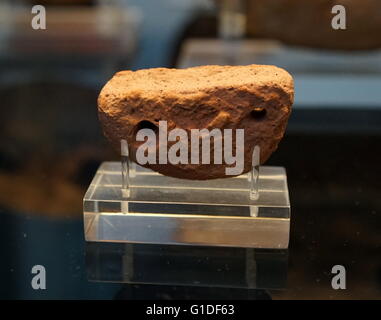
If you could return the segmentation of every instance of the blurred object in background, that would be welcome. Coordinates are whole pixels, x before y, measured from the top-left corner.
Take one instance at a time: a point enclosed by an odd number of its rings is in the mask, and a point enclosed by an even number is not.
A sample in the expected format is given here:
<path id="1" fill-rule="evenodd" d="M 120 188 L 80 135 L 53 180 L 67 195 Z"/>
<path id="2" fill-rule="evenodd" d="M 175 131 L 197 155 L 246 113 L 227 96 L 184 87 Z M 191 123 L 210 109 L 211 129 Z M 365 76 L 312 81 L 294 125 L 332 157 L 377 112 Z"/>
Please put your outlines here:
<path id="1" fill-rule="evenodd" d="M 365 49 L 381 45 L 381 19 L 377 13 L 381 13 L 381 1 L 363 0 L 340 1 L 347 7 L 347 30 L 334 30 L 331 25 L 331 21 L 334 16 L 332 9 L 336 2 L 324 0 L 320 1 L 272 0 L 216 0 L 217 18 L 213 22 L 219 25 L 219 39 L 216 39 L 216 32 L 212 25 L 213 18 L 206 15 L 193 22 L 189 28 L 194 31 L 184 31 L 184 37 L 177 61 L 177 67 L 184 68 L 200 65 L 219 64 L 245 65 L 250 64 L 269 64 L 284 68 L 294 76 L 296 93 L 295 108 L 356 109 L 381 109 L 381 50 L 341 51 L 329 49 Z M 241 29 L 245 19 L 234 19 L 243 9 L 247 14 L 247 38 L 243 39 L 245 32 Z M 210 26 L 203 29 L 197 26 Z M 288 46 L 295 43 L 300 46 Z M 194 30 L 201 31 L 198 35 Z"/>
<path id="2" fill-rule="evenodd" d="M 31 25 L 31 20 L 34 16 L 31 12 L 31 5 L 20 5 L 21 1 L 13 4 L 3 4 L 1 10 L 6 13 L 0 15 L 0 36 L 1 46 L 0 61 L 7 61 L 0 66 L 3 70 L 1 77 L 5 78 L 20 77 L 26 78 L 31 76 L 27 72 L 33 72 L 32 79 L 50 77 L 63 79 L 67 81 L 86 77 L 82 72 L 98 72 L 98 84 L 103 82 L 121 67 L 125 68 L 131 65 L 137 46 L 137 39 L 140 17 L 140 13 L 135 9 L 131 9 L 118 1 L 99 1 L 91 6 L 74 5 L 68 6 L 48 6 L 46 10 L 46 30 L 34 30 Z M 96 83 L 96 75 L 87 75 L 88 81 Z M 84 4 L 82 0 L 77 3 Z"/>
<path id="3" fill-rule="evenodd" d="M 246 32 L 246 13 L 245 0 L 221 0 L 217 2 L 219 22 L 219 30 L 218 28 L 220 38 L 227 39 L 239 39 L 243 38 Z"/>
<path id="4" fill-rule="evenodd" d="M 219 36 L 223 41 L 222 54 L 223 52 L 223 64 L 232 65 L 240 64 L 236 61 L 237 53 L 241 48 L 241 41 L 246 32 L 246 13 L 245 0 L 221 0 L 217 2 L 218 16 L 218 32 Z"/>
<path id="5" fill-rule="evenodd" d="M 72 84 L 40 82 L 15 85 L 0 89 L 0 198 L 0 209 L 5 208 L 25 214 L 42 215 L 53 217 L 64 217 L 81 218 L 82 208 L 82 196 L 100 162 L 117 157 L 108 146 L 104 140 L 98 124 L 96 109 L 97 90 Z"/>
<path id="6" fill-rule="evenodd" d="M 296 0 L 247 0 L 247 9 L 248 35 L 256 37 L 262 37 L 280 40 L 286 44 L 329 49 L 352 50 L 364 50 L 381 48 L 381 0 L 310 0 L 306 1 Z M 342 5 L 346 8 L 347 22 L 347 30 L 333 30 L 331 23 L 335 14 L 332 14 L 332 8 L 336 5 Z"/>
<path id="7" fill-rule="evenodd" d="M 181 39 L 182 32 L 186 26 L 188 24 L 199 16 L 206 10 L 213 9 L 213 3 L 209 0 L 119 0 L 127 3 L 129 7 L 136 8 L 142 13 L 141 26 L 139 29 L 139 50 L 133 65 L 133 69 L 137 69 L 159 67 L 174 67 L 172 56 L 176 54 L 176 46 Z"/>
<path id="8" fill-rule="evenodd" d="M 43 6 L 50 5 L 92 5 L 98 1 L 96 0 L 25 0 L 26 3 L 36 5 L 45 5 Z"/>
<path id="9" fill-rule="evenodd" d="M 10 54 L 15 54 L 19 53 L 28 54 L 41 54 L 46 55 L 53 54 L 62 56 L 66 54 L 77 55 L 81 55 L 85 54 L 92 55 L 110 54 L 108 55 L 129 57 L 135 48 L 136 34 L 136 25 L 135 16 L 130 15 L 128 11 L 121 11 L 118 7 L 108 6 L 99 6 L 95 7 L 49 7 L 47 13 L 47 29 L 39 32 L 33 29 L 30 24 L 31 18 L 31 14 L 29 8 L 14 10 L 12 20 L 11 31 L 9 37 L 9 47 Z"/>

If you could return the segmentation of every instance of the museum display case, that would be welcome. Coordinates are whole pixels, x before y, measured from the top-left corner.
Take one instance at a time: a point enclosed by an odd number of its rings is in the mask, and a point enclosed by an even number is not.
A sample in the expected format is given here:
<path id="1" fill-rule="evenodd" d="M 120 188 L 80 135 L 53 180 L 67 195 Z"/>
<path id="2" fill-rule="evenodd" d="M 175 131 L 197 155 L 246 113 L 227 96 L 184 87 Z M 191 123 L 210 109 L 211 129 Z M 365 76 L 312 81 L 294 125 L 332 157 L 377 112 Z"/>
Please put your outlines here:
<path id="1" fill-rule="evenodd" d="M 381 299 L 380 229 L 381 127 L 381 57 L 379 1 L 340 1 L 342 7 L 333 8 L 332 1 L 256 0 L 160 0 L 26 1 L 0 1 L 0 212 L 1 274 L 0 299 L 49 299 L 196 300 Z M 190 133 L 192 129 L 245 130 L 247 147 L 241 146 L 237 135 L 231 139 L 237 161 L 240 149 L 244 157 L 242 171 L 229 177 L 220 175 L 234 164 L 225 159 L 215 164 L 170 162 L 163 164 L 139 163 L 139 147 L 149 140 L 148 133 L 159 133 L 161 121 L 166 121 L 170 128 Z M 165 148 L 178 147 L 172 154 L 180 159 L 179 150 L 191 150 L 191 143 L 182 149 L 178 138 L 172 136 Z M 346 271 L 346 284 L 336 282 L 337 269 Z M 42 11 L 36 5 L 45 9 L 46 29 L 41 28 Z M 161 139 L 155 147 L 159 158 Z M 211 147 L 210 159 L 218 158 Z"/>

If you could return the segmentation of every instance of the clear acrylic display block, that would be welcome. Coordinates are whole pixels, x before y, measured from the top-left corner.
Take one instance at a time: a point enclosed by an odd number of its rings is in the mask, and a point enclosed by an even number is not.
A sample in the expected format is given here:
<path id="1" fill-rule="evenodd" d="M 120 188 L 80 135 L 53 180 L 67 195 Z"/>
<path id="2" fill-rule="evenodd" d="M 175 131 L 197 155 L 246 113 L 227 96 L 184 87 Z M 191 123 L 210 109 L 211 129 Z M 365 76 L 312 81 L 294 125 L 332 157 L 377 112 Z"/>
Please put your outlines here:
<path id="1" fill-rule="evenodd" d="M 236 177 L 203 181 L 179 179 L 165 176 L 132 163 L 129 165 L 128 188 L 123 188 L 122 164 L 118 162 L 104 162 L 98 170 L 84 198 L 84 222 L 85 240 L 90 241 L 166 244 L 247 247 L 256 248 L 287 248 L 289 240 L 290 214 L 290 207 L 286 173 L 283 167 L 260 166 L 258 179 L 250 173 Z M 259 197 L 252 197 L 254 181 Z"/>

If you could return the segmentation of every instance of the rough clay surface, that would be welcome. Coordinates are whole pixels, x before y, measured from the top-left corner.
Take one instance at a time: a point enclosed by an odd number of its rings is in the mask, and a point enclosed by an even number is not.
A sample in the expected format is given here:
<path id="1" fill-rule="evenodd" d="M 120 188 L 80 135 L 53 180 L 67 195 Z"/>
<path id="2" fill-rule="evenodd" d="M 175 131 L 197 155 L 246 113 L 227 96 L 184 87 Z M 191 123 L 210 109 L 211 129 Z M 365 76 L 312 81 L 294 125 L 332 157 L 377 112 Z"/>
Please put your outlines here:
<path id="1" fill-rule="evenodd" d="M 135 161 L 136 150 L 143 142 L 136 141 L 136 132 L 140 129 L 146 127 L 155 129 L 160 120 L 167 120 L 168 130 L 179 128 L 187 130 L 194 129 L 244 129 L 245 140 L 244 149 L 244 172 L 250 171 L 252 152 L 255 145 L 261 146 L 261 163 L 265 162 L 276 148 L 283 136 L 291 110 L 294 93 L 292 76 L 284 70 L 274 66 L 250 65 L 248 66 L 204 66 L 185 69 L 172 69 L 160 68 L 118 72 L 103 88 L 98 99 L 99 116 L 105 135 L 117 150 L 120 150 L 120 139 L 126 139 L 130 147 L 130 156 Z M 229 177 L 225 173 L 226 163 L 221 164 L 165 164 L 146 165 L 150 168 L 165 175 L 181 178 L 199 180 Z M 213 159 L 213 144 L 211 150 L 211 159 Z"/>

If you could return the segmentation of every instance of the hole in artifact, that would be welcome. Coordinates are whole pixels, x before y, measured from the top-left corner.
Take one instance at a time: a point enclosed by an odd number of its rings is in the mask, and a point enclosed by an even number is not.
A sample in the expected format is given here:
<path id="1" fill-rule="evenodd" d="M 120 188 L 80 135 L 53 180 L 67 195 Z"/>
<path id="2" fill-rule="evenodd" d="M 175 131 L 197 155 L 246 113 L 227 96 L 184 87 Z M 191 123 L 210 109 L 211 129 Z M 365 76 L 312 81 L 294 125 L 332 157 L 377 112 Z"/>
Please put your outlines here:
<path id="1" fill-rule="evenodd" d="M 144 129 L 150 129 L 154 131 L 156 134 L 158 131 L 158 126 L 153 123 L 147 120 L 142 120 L 144 121 L 140 121 L 136 126 L 136 134 L 139 130 Z"/>
<path id="2" fill-rule="evenodd" d="M 253 109 L 250 114 L 251 114 L 251 115 L 254 119 L 259 120 L 263 119 L 266 115 L 266 110 L 265 108 L 257 107 Z"/>

